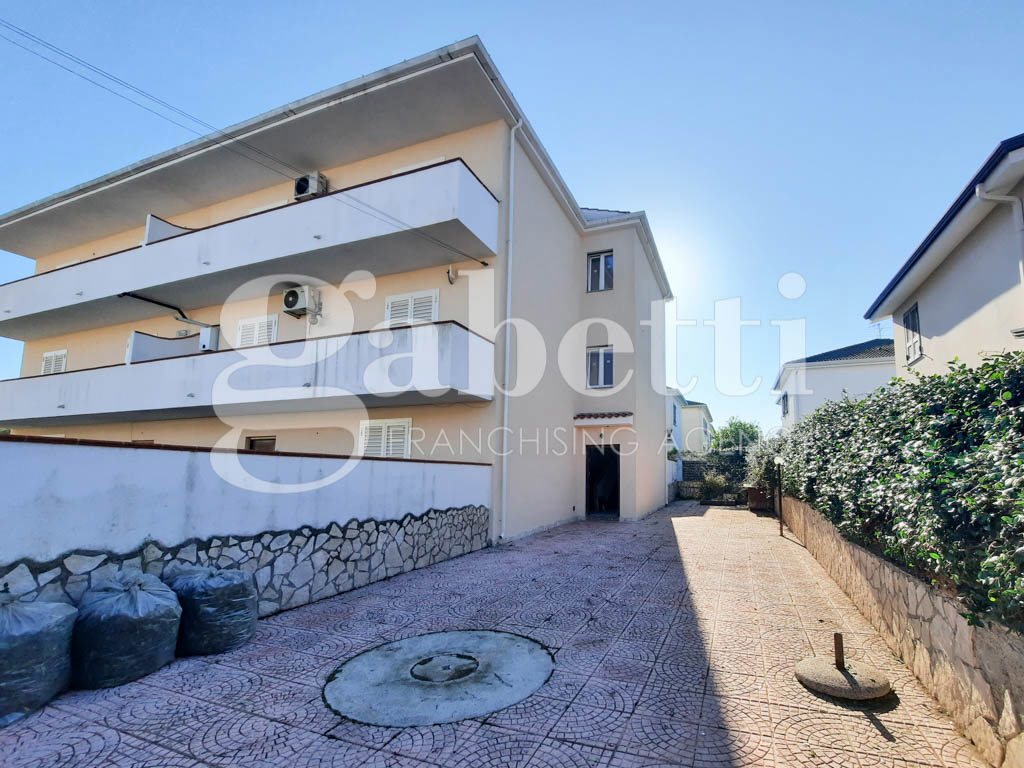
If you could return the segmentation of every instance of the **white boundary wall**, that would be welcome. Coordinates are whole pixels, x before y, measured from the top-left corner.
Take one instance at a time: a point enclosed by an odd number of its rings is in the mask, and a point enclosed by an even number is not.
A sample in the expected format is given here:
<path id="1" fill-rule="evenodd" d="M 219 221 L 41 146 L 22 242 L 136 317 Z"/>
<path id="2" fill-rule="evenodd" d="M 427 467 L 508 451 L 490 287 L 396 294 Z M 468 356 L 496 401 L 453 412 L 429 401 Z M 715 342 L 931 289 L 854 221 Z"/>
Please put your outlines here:
<path id="1" fill-rule="evenodd" d="M 111 447 L 0 439 L 0 564 L 25 559 L 47 562 L 71 550 L 130 552 L 149 540 L 170 544 L 216 536 L 246 536 L 266 531 L 294 530 L 304 526 L 319 528 L 352 520 L 400 520 L 404 515 L 471 506 L 491 507 L 491 466 L 481 465 L 362 459 L 348 475 L 321 488 L 300 493 L 269 494 L 241 489 L 223 480 L 213 471 L 210 452 L 151 448 Z M 310 482 L 336 472 L 347 459 L 243 454 L 240 463 L 258 477 L 286 484 Z"/>

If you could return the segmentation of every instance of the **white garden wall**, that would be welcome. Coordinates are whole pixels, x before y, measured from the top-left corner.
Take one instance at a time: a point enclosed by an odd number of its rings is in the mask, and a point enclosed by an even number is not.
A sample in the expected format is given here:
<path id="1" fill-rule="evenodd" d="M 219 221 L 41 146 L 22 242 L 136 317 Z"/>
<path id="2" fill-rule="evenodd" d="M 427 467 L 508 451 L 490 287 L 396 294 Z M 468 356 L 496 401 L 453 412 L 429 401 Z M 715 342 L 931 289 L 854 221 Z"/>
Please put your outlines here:
<path id="1" fill-rule="evenodd" d="M 387 521 L 435 510 L 473 506 L 490 507 L 490 465 L 361 459 L 347 476 L 321 488 L 300 493 L 264 493 L 245 490 L 225 481 L 214 472 L 210 451 L 161 449 L 149 447 L 105 447 L 13 437 L 0 440 L 0 516 L 5 534 L 0 537 L 0 566 L 21 559 L 48 561 L 74 549 L 127 553 L 151 539 L 169 545 L 191 539 L 251 535 L 265 531 L 294 530 L 302 526 L 321 528 L 353 519 Z M 284 484 L 305 483 L 331 475 L 346 463 L 347 459 L 300 456 L 242 454 L 239 459 L 254 475 Z"/>

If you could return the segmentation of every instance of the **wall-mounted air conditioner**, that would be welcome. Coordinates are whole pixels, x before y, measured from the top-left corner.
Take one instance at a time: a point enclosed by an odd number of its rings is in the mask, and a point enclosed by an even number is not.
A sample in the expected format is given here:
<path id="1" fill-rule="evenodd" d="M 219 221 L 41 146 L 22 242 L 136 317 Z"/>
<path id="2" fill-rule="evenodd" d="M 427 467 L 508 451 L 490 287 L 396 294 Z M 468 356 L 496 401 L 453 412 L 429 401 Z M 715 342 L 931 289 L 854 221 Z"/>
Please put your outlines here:
<path id="1" fill-rule="evenodd" d="M 326 178 L 322 173 L 316 173 L 308 174 L 295 179 L 293 195 L 294 200 L 303 200 L 325 194 L 328 190 L 328 183 Z"/>
<path id="2" fill-rule="evenodd" d="M 283 297 L 283 311 L 290 316 L 298 318 L 310 313 L 317 314 L 319 310 L 319 292 L 314 286 L 299 286 L 285 290 Z"/>

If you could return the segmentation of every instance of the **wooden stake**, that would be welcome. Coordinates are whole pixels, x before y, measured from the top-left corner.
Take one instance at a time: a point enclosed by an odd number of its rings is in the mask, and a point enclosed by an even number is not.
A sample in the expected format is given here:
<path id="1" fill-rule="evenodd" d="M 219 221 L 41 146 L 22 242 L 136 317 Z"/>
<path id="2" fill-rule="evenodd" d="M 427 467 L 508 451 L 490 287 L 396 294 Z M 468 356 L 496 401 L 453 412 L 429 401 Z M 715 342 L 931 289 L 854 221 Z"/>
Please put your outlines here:
<path id="1" fill-rule="evenodd" d="M 834 635 L 835 663 L 838 670 L 846 670 L 845 662 L 843 636 L 842 633 L 835 632 Z"/>

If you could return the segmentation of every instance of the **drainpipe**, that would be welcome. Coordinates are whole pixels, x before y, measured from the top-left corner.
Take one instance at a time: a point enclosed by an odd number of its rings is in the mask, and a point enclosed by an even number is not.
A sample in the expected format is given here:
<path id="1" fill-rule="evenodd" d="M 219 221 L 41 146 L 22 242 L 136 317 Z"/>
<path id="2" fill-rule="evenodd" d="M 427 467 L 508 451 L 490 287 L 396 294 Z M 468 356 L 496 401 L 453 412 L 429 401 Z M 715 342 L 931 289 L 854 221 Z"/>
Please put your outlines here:
<path id="1" fill-rule="evenodd" d="M 1015 220 L 1019 234 L 1021 249 L 1021 255 L 1019 261 L 1019 277 L 1024 284 L 1024 205 L 1019 198 L 1009 195 L 999 195 L 988 193 L 980 183 L 975 188 L 975 194 L 978 199 L 998 203 L 1011 205 L 1012 215 Z"/>
<path id="2" fill-rule="evenodd" d="M 510 388 L 511 333 L 509 322 L 511 318 L 512 284 L 512 271 L 513 263 L 512 252 L 514 223 L 515 163 L 516 135 L 522 124 L 521 117 L 510 131 L 508 164 L 509 174 L 507 201 L 508 208 L 507 221 L 506 256 L 506 298 L 504 352 L 504 386 L 502 428 L 502 471 L 500 541 L 506 538 L 507 503 L 509 482 L 508 475 L 510 400 L 508 393 Z"/>

